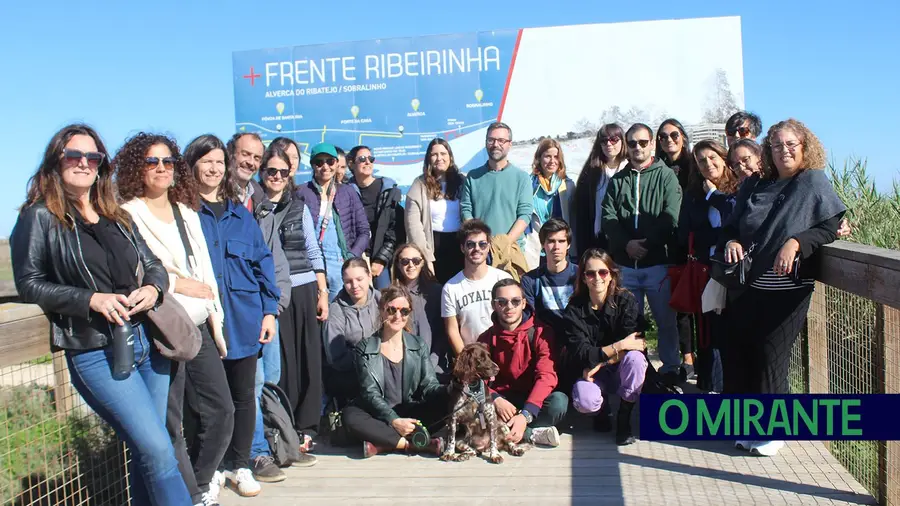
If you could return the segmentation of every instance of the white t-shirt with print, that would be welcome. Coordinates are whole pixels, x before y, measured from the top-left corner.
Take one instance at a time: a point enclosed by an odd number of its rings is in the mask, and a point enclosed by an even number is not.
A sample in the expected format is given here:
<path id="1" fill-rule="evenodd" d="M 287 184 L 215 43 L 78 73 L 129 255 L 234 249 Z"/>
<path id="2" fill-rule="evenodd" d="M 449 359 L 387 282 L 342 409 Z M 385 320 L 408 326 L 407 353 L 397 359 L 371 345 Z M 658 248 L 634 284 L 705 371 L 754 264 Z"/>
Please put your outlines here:
<path id="1" fill-rule="evenodd" d="M 462 271 L 449 280 L 445 285 L 442 291 L 442 317 L 456 316 L 460 327 L 460 334 L 465 345 L 475 342 L 480 335 L 493 325 L 491 319 L 492 314 L 491 293 L 493 286 L 501 279 L 511 278 L 509 273 L 489 266 L 486 275 L 476 282 L 465 277 Z"/>

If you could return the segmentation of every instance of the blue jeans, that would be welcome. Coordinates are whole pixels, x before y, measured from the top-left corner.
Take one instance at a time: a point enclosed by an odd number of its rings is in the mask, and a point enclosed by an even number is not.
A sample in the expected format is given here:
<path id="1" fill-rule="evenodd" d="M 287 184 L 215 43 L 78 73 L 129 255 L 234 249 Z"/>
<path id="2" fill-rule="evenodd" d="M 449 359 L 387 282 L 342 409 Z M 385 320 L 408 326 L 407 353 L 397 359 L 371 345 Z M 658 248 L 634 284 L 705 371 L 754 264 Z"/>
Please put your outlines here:
<path id="1" fill-rule="evenodd" d="M 191 497 L 180 473 L 171 440 L 165 426 L 165 419 L 170 378 L 171 362 L 157 353 L 149 341 L 142 325 L 135 325 L 134 333 L 135 370 L 125 379 L 117 380 L 112 377 L 112 347 L 82 352 L 67 350 L 66 355 L 72 383 L 91 409 L 113 428 L 119 437 L 125 440 L 131 452 L 131 466 L 130 471 L 132 504 L 136 506 L 192 506 Z"/>
<path id="2" fill-rule="evenodd" d="M 336 298 L 343 286 L 342 274 L 341 270 L 344 262 L 339 253 L 327 252 L 323 251 L 324 261 L 326 269 L 326 277 L 327 287 L 329 294 L 329 303 L 333 302 Z"/>
<path id="3" fill-rule="evenodd" d="M 373 279 L 373 288 L 376 290 L 381 290 L 388 287 L 391 283 L 390 274 L 390 266 L 385 266 L 381 274 Z"/>
<path id="4" fill-rule="evenodd" d="M 271 383 L 278 384 L 281 377 L 281 356 L 279 326 L 276 319 L 276 331 L 275 336 L 271 342 L 262 346 L 262 356 L 257 359 L 257 364 L 255 384 L 256 412 L 256 423 L 250 453 L 251 460 L 259 456 L 266 456 L 271 455 L 270 449 L 264 434 L 263 418 L 261 408 L 261 396 L 264 383 Z"/>
<path id="5" fill-rule="evenodd" d="M 621 266 L 622 286 L 632 292 L 638 301 L 642 315 L 644 311 L 644 296 L 648 300 L 652 313 L 658 327 L 658 350 L 659 356 L 663 363 L 660 373 L 678 372 L 681 364 L 681 358 L 679 342 L 679 335 L 676 324 L 676 313 L 669 304 L 671 296 L 670 281 L 668 277 L 668 268 L 665 264 L 651 267 L 637 269 Z"/>

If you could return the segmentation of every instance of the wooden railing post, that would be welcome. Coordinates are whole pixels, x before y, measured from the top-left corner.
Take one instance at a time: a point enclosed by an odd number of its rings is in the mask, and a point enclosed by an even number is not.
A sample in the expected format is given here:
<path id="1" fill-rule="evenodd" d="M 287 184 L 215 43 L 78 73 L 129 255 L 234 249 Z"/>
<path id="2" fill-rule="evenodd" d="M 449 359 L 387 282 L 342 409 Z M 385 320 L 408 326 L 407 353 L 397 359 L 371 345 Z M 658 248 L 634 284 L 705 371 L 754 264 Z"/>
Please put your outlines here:
<path id="1" fill-rule="evenodd" d="M 816 282 L 808 315 L 808 337 L 807 341 L 808 355 L 807 369 L 809 378 L 808 391 L 812 394 L 822 394 L 829 393 L 829 373 L 827 327 L 826 285 L 820 282 Z"/>
<path id="2" fill-rule="evenodd" d="M 879 303 L 876 315 L 876 329 L 880 331 L 883 350 L 883 391 L 887 394 L 900 394 L 900 309 Z M 900 506 L 900 441 L 884 441 L 879 447 L 879 477 L 883 494 L 881 498 L 883 503 L 890 506 Z"/>
<path id="3" fill-rule="evenodd" d="M 76 397 L 72 387 L 65 357 L 64 352 L 59 351 L 54 353 L 52 358 L 54 373 L 54 397 L 56 410 L 58 418 L 63 419 L 69 416 L 74 407 Z"/>

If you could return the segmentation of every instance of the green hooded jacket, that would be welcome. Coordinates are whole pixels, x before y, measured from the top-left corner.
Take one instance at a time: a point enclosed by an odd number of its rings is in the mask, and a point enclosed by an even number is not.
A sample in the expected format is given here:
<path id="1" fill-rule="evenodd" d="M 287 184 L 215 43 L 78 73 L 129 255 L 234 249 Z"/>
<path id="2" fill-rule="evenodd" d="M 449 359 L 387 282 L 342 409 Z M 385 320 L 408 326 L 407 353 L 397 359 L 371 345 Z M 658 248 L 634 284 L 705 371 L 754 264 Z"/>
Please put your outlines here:
<path id="1" fill-rule="evenodd" d="M 620 267 L 643 268 L 670 263 L 668 248 L 677 228 L 682 198 L 682 191 L 675 172 L 659 159 L 655 157 L 650 166 L 640 171 L 634 169 L 631 163 L 612 177 L 602 205 L 602 229 L 609 241 L 609 253 Z M 637 262 L 626 254 L 626 244 L 633 239 L 646 239 L 644 245 L 648 250 L 646 256 Z"/>

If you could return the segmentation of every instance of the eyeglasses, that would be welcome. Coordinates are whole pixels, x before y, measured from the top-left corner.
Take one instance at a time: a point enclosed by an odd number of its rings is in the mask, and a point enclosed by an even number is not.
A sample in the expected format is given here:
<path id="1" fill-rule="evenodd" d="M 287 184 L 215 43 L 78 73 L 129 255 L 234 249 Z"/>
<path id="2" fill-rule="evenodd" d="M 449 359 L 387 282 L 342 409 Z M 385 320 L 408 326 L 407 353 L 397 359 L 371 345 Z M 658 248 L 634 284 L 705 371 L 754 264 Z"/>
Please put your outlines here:
<path id="1" fill-rule="evenodd" d="M 94 169 L 98 168 L 106 156 L 99 152 L 83 152 L 79 150 L 71 149 L 65 149 L 63 156 L 67 162 L 74 163 L 79 163 L 83 158 L 87 160 L 88 167 Z"/>
<path id="2" fill-rule="evenodd" d="M 402 317 L 407 317 L 411 314 L 412 310 L 408 307 L 400 308 L 393 306 L 387 306 L 385 310 L 389 316 L 394 316 L 399 312 Z"/>
<path id="3" fill-rule="evenodd" d="M 510 142 L 510 140 L 509 139 L 497 138 L 488 138 L 486 142 L 490 145 L 497 144 L 501 146 L 504 146 Z"/>
<path id="4" fill-rule="evenodd" d="M 680 132 L 676 130 L 669 133 L 668 135 L 662 132 L 659 133 L 658 136 L 661 141 L 665 141 L 667 139 L 665 138 L 670 138 L 673 142 L 678 140 L 680 136 Z"/>
<path id="5" fill-rule="evenodd" d="M 511 308 L 517 308 L 522 304 L 523 300 L 522 298 L 518 297 L 510 299 L 502 298 L 497 298 L 493 299 L 493 302 L 501 307 L 506 307 L 511 304 Z"/>
<path id="6" fill-rule="evenodd" d="M 329 157 L 327 158 L 318 158 L 312 161 L 312 165 L 318 168 L 320 168 L 326 164 L 330 167 L 334 166 L 337 162 L 336 158 Z"/>
<path id="7" fill-rule="evenodd" d="M 584 270 L 584 277 L 592 279 L 598 276 L 604 279 L 609 276 L 610 272 L 608 269 L 600 269 L 596 270 Z"/>
<path id="8" fill-rule="evenodd" d="M 771 147 L 774 152 L 781 152 L 788 151 L 793 152 L 802 145 L 802 142 L 790 141 L 792 142 L 784 143 L 772 144 Z"/>
<path id="9" fill-rule="evenodd" d="M 627 144 L 629 148 L 633 149 L 637 148 L 638 144 L 642 148 L 644 148 L 648 146 L 650 142 L 650 140 L 646 139 L 643 139 L 639 140 L 633 140 L 627 141 Z"/>
<path id="10" fill-rule="evenodd" d="M 267 167 L 269 168 L 264 169 L 267 176 L 269 177 L 273 177 L 278 173 L 284 179 L 288 178 L 290 174 L 290 169 L 282 169 L 271 167 Z"/>
<path id="11" fill-rule="evenodd" d="M 411 263 L 415 266 L 419 266 L 423 261 L 424 260 L 420 257 L 415 257 L 411 258 L 400 258 L 399 261 L 400 264 L 405 267 L 409 265 Z"/>
<path id="12" fill-rule="evenodd" d="M 170 171 L 174 170 L 174 165 L 176 161 L 176 157 L 166 157 L 162 158 L 156 157 L 145 157 L 145 165 L 147 170 L 151 170 L 157 168 L 162 162 L 164 169 Z"/>
<path id="13" fill-rule="evenodd" d="M 466 250 L 472 250 L 476 248 L 482 250 L 486 250 L 489 244 L 487 241 L 480 241 L 476 243 L 475 241 L 466 241 L 465 246 Z"/>
<path id="14" fill-rule="evenodd" d="M 750 128 L 742 126 L 743 127 L 738 127 L 728 131 L 726 133 L 731 136 L 738 136 L 742 137 L 749 136 L 751 132 Z"/>
<path id="15" fill-rule="evenodd" d="M 611 144 L 615 144 L 621 141 L 621 137 L 617 136 L 613 136 L 605 138 L 600 138 L 599 141 L 601 143 Z"/>
<path id="16" fill-rule="evenodd" d="M 374 163 L 375 161 L 375 157 L 373 156 L 367 156 L 369 157 L 363 156 L 358 156 L 355 161 L 358 163 L 363 163 L 367 161 L 370 163 Z"/>

